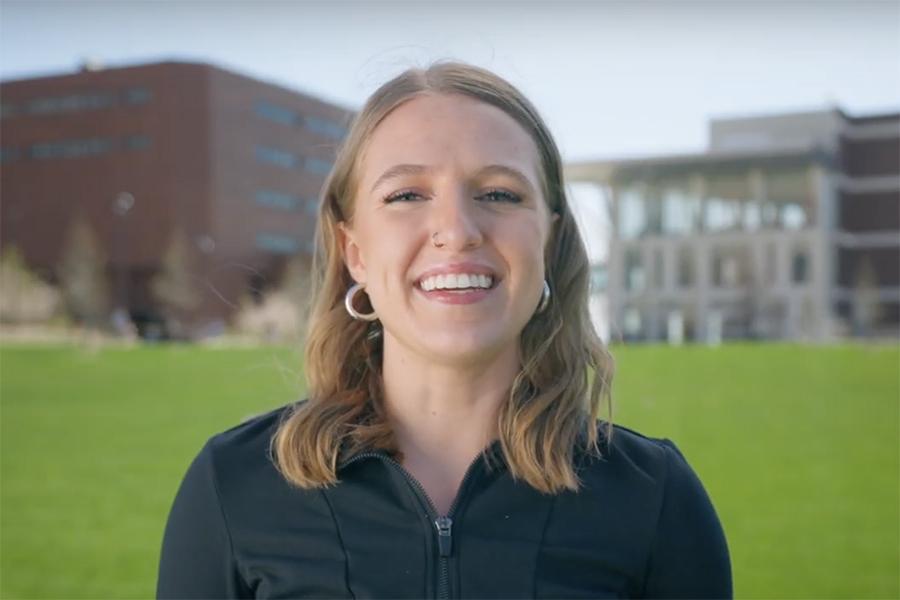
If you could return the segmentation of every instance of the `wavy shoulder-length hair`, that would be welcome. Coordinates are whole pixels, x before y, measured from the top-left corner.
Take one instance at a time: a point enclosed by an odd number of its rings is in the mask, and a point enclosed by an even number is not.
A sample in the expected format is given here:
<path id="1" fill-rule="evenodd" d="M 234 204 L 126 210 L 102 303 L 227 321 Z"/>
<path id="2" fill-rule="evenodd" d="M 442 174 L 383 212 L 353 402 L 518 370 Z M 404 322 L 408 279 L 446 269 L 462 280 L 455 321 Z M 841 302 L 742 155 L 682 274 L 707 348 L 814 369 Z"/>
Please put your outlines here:
<path id="1" fill-rule="evenodd" d="M 375 128 L 392 111 L 405 102 L 425 94 L 461 94 L 499 108 L 515 120 L 532 138 L 540 154 L 543 195 L 550 209 L 558 215 L 545 252 L 545 273 L 552 292 L 548 307 L 531 318 L 520 335 L 520 369 L 498 413 L 497 429 L 504 459 L 512 476 L 547 494 L 578 489 L 580 483 L 576 470 L 576 452 L 581 449 L 597 454 L 600 436 L 611 431 L 611 382 L 614 361 L 592 326 L 588 309 L 590 270 L 588 257 L 566 197 L 559 151 L 548 129 L 532 104 L 511 84 L 487 70 L 456 62 L 441 62 L 424 69 L 409 69 L 378 88 L 355 118 L 324 187 L 318 218 L 310 318 L 305 353 L 309 400 L 296 404 L 281 422 L 271 444 L 275 464 L 288 482 L 306 489 L 336 484 L 339 464 L 355 454 L 376 449 L 399 455 L 384 408 L 381 374 L 382 337 L 379 323 L 354 320 L 344 308 L 344 295 L 354 282 L 344 264 L 338 231 L 339 224 L 352 219 L 360 158 Z M 603 403 L 610 413 L 606 429 L 597 428 Z"/>

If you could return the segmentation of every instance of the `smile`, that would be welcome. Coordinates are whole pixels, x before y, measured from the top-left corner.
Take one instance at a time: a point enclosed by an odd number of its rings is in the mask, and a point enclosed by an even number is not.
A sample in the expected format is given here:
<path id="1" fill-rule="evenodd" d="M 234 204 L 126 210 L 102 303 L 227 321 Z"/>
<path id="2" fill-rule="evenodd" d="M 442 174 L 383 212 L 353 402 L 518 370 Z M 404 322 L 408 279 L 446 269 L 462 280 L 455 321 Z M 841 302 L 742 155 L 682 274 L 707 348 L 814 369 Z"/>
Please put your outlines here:
<path id="1" fill-rule="evenodd" d="M 424 278 L 419 283 L 420 288 L 425 291 L 442 290 L 449 290 L 488 289 L 492 287 L 493 283 L 493 277 L 489 275 L 477 274 L 463 274 L 441 274 Z"/>

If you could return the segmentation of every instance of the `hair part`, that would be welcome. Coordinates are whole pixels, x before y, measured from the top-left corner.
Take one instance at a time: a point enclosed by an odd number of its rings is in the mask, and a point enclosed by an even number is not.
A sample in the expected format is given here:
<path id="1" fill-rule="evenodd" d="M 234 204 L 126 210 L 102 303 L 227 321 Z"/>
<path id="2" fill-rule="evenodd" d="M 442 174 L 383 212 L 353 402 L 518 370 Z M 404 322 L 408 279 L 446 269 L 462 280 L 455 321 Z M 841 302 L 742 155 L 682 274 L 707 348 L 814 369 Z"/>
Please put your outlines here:
<path id="1" fill-rule="evenodd" d="M 399 454 L 385 411 L 381 377 L 382 341 L 378 323 L 353 320 L 344 308 L 344 295 L 354 282 L 345 265 L 338 229 L 341 223 L 352 221 L 360 159 L 374 130 L 393 109 L 422 94 L 461 94 L 495 106 L 517 121 L 534 141 L 539 152 L 544 196 L 550 210 L 559 216 L 552 229 L 545 253 L 545 274 L 553 294 L 546 310 L 533 316 L 520 335 L 521 368 L 498 412 L 497 432 L 510 474 L 546 494 L 578 489 L 580 484 L 575 465 L 576 451 L 599 454 L 601 404 L 607 406 L 606 438 L 612 433 L 611 381 L 614 369 L 613 358 L 595 332 L 588 311 L 590 264 L 564 189 L 561 160 L 557 146 L 534 106 L 511 84 L 487 70 L 456 62 L 442 62 L 425 69 L 410 69 L 378 88 L 355 118 L 324 187 L 320 207 L 313 264 L 312 303 L 305 354 L 309 399 L 294 406 L 272 438 L 272 451 L 276 466 L 288 482 L 306 489 L 336 484 L 339 464 L 345 458 L 373 448 Z"/>

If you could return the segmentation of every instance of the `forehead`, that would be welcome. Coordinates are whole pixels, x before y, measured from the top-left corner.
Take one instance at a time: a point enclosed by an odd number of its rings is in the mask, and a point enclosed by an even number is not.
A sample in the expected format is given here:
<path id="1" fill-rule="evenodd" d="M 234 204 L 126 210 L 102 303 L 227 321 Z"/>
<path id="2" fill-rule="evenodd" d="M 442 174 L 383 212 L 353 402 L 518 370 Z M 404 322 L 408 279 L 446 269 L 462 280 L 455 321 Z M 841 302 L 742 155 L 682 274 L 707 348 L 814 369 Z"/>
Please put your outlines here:
<path id="1" fill-rule="evenodd" d="M 540 189 L 539 158 L 535 143 L 525 129 L 511 117 L 497 107 L 463 95 L 442 95 L 428 94 L 413 98 L 395 109 L 375 128 L 360 158 L 359 169 L 359 183 L 365 191 L 384 170 L 399 164 L 415 164 L 441 168 L 458 168 L 476 170 L 483 165 L 498 164 L 512 167 L 521 171 L 528 177 L 535 189 Z"/>

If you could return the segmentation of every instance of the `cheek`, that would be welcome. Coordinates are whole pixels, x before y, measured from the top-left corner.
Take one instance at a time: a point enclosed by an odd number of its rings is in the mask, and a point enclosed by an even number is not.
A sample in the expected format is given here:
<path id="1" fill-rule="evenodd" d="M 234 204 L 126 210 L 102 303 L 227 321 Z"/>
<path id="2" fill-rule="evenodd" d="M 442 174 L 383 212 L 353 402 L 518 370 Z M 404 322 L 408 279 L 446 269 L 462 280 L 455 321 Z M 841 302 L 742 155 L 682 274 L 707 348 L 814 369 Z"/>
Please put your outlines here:
<path id="1" fill-rule="evenodd" d="M 407 271 L 415 255 L 419 235 L 413 224 L 392 219 L 381 219 L 376 226 L 366 232 L 363 252 L 366 262 L 368 285 L 374 293 L 393 291 L 399 286 L 404 286 L 408 277 Z"/>
<path id="2" fill-rule="evenodd" d="M 505 223 L 495 229 L 494 238 L 501 252 L 506 255 L 509 262 L 518 264 L 510 264 L 511 269 L 518 272 L 518 279 L 525 279 L 536 278 L 541 274 L 548 234 L 548 227 L 537 218 L 522 218 L 512 222 Z"/>

